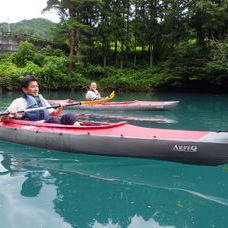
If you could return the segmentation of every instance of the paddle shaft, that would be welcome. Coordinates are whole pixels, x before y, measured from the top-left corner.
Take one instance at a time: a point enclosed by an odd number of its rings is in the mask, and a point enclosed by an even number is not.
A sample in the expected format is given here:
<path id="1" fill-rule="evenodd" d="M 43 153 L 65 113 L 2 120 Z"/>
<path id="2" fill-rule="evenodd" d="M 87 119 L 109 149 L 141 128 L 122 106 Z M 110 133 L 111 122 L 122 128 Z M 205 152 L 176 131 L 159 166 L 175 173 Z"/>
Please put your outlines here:
<path id="1" fill-rule="evenodd" d="M 35 111 L 39 111 L 47 109 L 58 108 L 62 106 L 60 105 L 54 105 L 52 106 L 44 107 L 34 108 L 23 110 L 22 111 L 18 111 L 16 112 L 17 114 L 30 112 Z M 63 106 L 68 106 L 81 105 L 81 102 L 77 102 L 78 103 L 67 104 Z M 5 113 L 0 113 L 0 117 L 1 116 L 9 115 L 11 113 L 9 112 L 3 112 Z"/>

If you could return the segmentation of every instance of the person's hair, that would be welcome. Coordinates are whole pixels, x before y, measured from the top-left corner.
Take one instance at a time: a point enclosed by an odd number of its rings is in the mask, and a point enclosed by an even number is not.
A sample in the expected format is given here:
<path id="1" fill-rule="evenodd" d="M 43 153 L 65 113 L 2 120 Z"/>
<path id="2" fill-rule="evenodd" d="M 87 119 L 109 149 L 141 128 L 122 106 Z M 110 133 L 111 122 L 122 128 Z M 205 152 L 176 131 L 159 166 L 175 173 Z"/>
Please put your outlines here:
<path id="1" fill-rule="evenodd" d="M 93 81 L 93 82 L 90 83 L 89 87 L 91 87 L 91 86 L 94 82 L 97 86 L 97 83 Z"/>
<path id="2" fill-rule="evenodd" d="M 33 81 L 37 81 L 38 82 L 37 78 L 35 76 L 31 75 L 29 76 L 27 76 L 21 80 L 20 85 L 21 88 L 27 88 L 30 82 Z"/>

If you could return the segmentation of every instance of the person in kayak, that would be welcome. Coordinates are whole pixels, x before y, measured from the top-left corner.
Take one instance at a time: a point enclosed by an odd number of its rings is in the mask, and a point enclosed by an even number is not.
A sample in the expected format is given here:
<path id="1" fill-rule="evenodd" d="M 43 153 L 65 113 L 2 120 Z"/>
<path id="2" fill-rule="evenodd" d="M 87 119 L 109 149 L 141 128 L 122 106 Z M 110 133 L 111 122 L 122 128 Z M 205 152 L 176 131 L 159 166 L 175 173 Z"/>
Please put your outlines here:
<path id="1" fill-rule="evenodd" d="M 56 109 L 47 109 L 36 111 L 27 112 L 22 114 L 18 114 L 17 112 L 20 111 L 33 108 L 46 107 L 50 107 L 50 104 L 45 100 L 41 94 L 39 94 L 39 87 L 37 78 L 34 76 L 27 76 L 21 80 L 21 89 L 24 94 L 23 96 L 14 100 L 7 109 L 7 110 L 10 114 L 2 117 L 0 121 L 6 121 L 10 118 L 20 119 L 34 121 L 43 121 L 48 123 L 52 123 L 54 119 L 50 117 L 56 117 L 60 118 L 62 115 L 62 111 L 64 107 L 65 106 L 61 106 L 55 110 Z M 67 121 L 65 121 L 64 124 L 67 124 Z M 70 114 L 68 115 L 72 115 L 74 114 Z M 63 116 L 66 115 L 65 113 Z M 70 124 L 72 125 L 71 121 Z"/>
<path id="2" fill-rule="evenodd" d="M 100 100 L 105 98 L 102 98 L 97 88 L 97 86 L 96 82 L 91 82 L 89 89 L 86 94 L 86 97 L 85 95 L 86 100 L 92 100 L 90 101 L 96 100 Z"/>

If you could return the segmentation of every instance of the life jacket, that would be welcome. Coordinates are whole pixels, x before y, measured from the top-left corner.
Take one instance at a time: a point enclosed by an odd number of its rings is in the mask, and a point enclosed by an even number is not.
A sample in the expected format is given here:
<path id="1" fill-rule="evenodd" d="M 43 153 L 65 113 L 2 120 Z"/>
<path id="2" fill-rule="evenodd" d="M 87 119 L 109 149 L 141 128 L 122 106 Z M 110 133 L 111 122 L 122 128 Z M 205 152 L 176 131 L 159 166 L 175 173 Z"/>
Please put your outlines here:
<path id="1" fill-rule="evenodd" d="M 35 97 L 31 95 L 26 94 L 22 97 L 27 100 L 27 109 L 42 107 L 46 107 L 47 106 L 44 99 L 42 95 L 40 93 L 39 95 Z M 32 121 L 47 120 L 49 116 L 49 113 L 47 109 L 42 110 L 27 112 L 25 114 L 24 119 L 26 119 Z"/>

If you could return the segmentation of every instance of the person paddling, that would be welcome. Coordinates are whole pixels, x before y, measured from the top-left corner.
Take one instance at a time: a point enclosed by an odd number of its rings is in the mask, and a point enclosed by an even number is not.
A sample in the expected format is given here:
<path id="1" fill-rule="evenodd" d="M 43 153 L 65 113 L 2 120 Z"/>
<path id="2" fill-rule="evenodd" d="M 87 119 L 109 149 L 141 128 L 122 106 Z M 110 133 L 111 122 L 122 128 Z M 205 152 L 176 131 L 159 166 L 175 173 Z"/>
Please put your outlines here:
<path id="1" fill-rule="evenodd" d="M 45 100 L 41 94 L 39 94 L 39 88 L 38 81 L 36 77 L 32 75 L 33 76 L 28 76 L 22 79 L 21 82 L 21 89 L 24 94 L 23 96 L 14 100 L 7 109 L 7 110 L 10 114 L 2 117 L 0 121 L 6 121 L 10 118 L 26 120 L 33 121 L 41 121 L 49 123 L 61 123 L 62 109 L 63 111 L 64 106 L 61 106 L 55 110 L 56 109 L 49 108 L 51 109 L 45 109 L 36 111 L 26 112 L 22 114 L 18 114 L 17 112 L 20 111 L 33 108 L 46 107 L 50 107 L 50 104 Z M 73 116 L 73 114 L 69 113 L 66 114 L 69 116 Z M 67 120 L 66 122 L 65 120 L 64 124 L 68 124 Z M 72 121 L 68 123 L 72 126 Z M 57 118 L 59 118 L 60 122 L 57 121 Z M 66 115 L 65 113 L 63 116 Z"/>
<path id="2" fill-rule="evenodd" d="M 96 82 L 91 82 L 89 89 L 86 94 L 86 97 L 85 95 L 86 100 L 92 100 L 90 101 L 96 100 L 100 100 L 105 98 L 102 98 L 97 88 L 97 86 Z"/>

